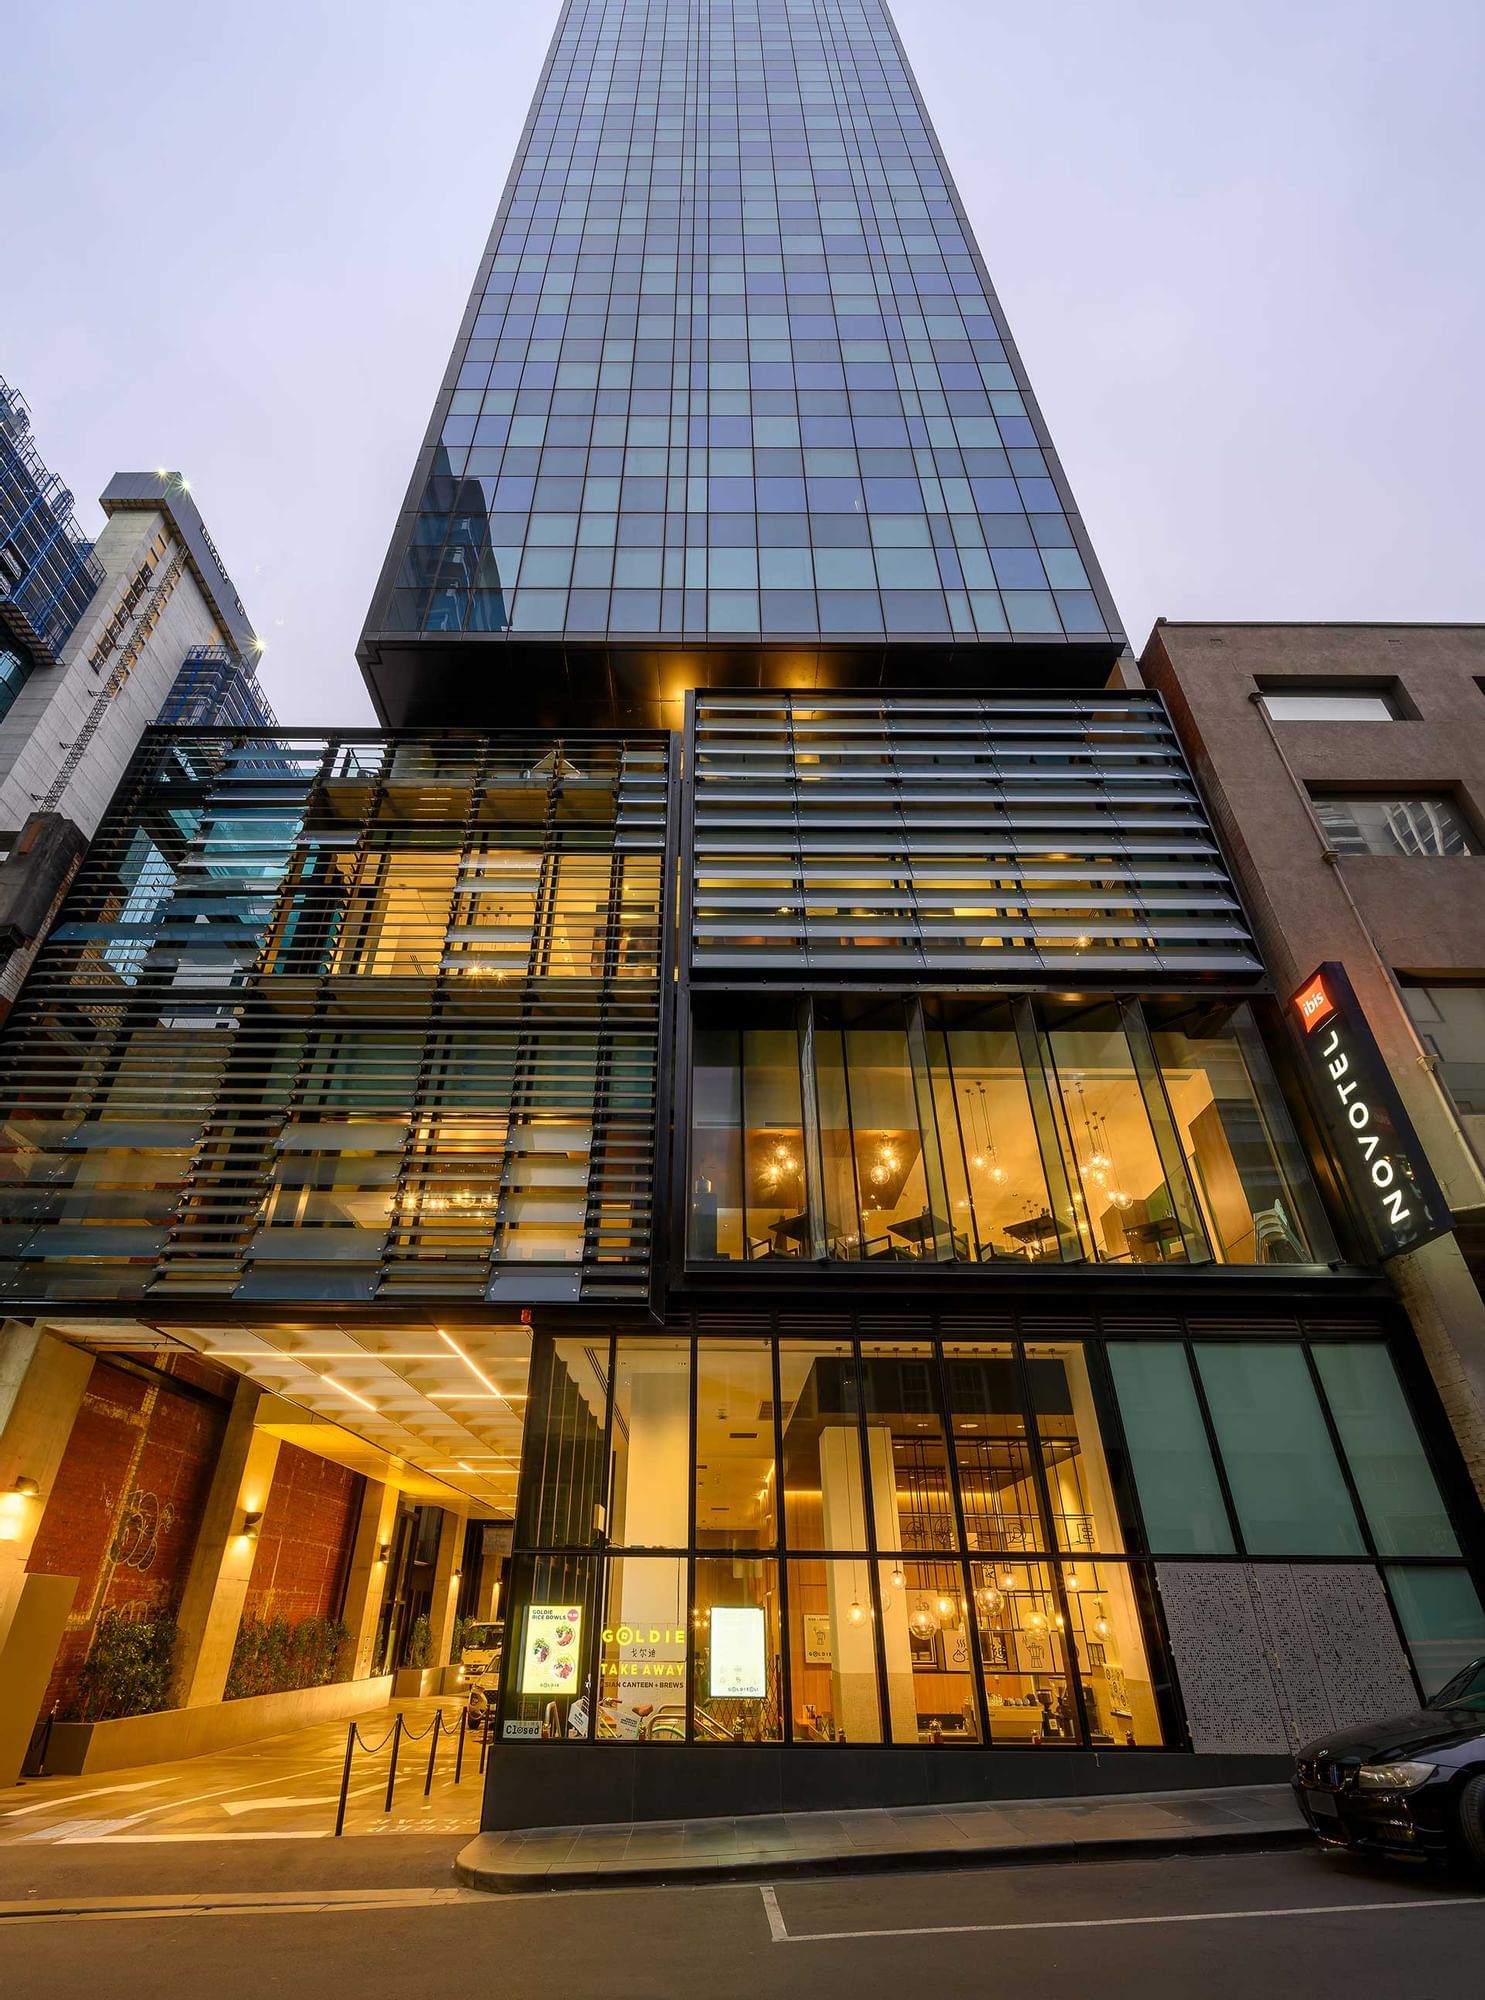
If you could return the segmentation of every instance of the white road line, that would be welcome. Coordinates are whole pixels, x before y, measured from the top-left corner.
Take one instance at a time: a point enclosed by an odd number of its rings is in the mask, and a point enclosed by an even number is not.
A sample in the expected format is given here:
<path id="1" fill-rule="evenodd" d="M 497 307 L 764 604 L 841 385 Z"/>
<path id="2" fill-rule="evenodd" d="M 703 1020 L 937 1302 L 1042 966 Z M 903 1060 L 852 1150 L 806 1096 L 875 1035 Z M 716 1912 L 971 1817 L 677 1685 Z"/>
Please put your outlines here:
<path id="1" fill-rule="evenodd" d="M 89 1800 L 115 1794 L 139 1792 L 167 1782 L 165 1776 L 135 1782 L 99 1787 L 69 1794 L 46 1796 L 22 1807 L 7 1809 L 0 1817 L 5 1823 L 51 1808 L 58 1808 L 83 1800 Z"/>
<path id="2" fill-rule="evenodd" d="M 1401 1900 L 1372 1904 L 1327 1905 L 1004 1923 L 984 1923 L 868 1929 L 822 1933 L 790 1933 L 786 1926 L 772 1888 L 762 1889 L 773 1943 L 831 1942 L 953 1934 L 1035 1932 L 1302 1917 L 1388 1913 L 1451 1907 L 1485 1907 L 1485 1897 L 1471 1896 Z"/>
<path id="3" fill-rule="evenodd" d="M 760 1891 L 768 1919 L 772 1942 L 777 1943 L 791 1941 L 786 1925 L 778 1904 L 776 1893 L 772 1886 L 764 1885 Z"/>
<path id="4" fill-rule="evenodd" d="M 293 1783 L 323 1775 L 317 1768 L 290 1774 L 286 1779 L 282 1774 L 219 1788 L 183 1799 L 171 1798 L 155 1803 L 128 1817 L 111 1823 L 121 1832 L 151 1817 L 159 1817 L 216 1799 L 256 1790 L 273 1783 Z M 77 1844 L 77 1836 L 64 1836 L 54 1844 Z M 336 1794 L 332 1792 L 326 1795 L 325 1804 L 329 1812 Z M 43 1840 L 47 1835 L 43 1833 L 34 1837 Z"/>

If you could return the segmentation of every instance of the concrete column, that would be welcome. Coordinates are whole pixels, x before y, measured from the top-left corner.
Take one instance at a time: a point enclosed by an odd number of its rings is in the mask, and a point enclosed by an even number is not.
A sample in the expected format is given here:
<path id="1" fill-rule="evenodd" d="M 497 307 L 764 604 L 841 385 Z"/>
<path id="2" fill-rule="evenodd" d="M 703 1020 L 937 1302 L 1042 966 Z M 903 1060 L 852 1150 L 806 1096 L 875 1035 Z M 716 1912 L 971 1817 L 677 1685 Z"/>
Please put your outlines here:
<path id="1" fill-rule="evenodd" d="M 1390 1260 L 1386 1268 L 1392 1286 L 1407 1311 L 1479 1498 L 1485 1504 L 1485 1302 L 1459 1247 L 1457 1237 L 1452 1234 Z"/>
<path id="2" fill-rule="evenodd" d="M 262 1391 L 244 1378 L 238 1384 L 181 1601 L 173 1699 L 178 1707 L 205 1706 L 222 1700 L 258 1542 L 243 1532 L 244 1516 L 265 1511 L 279 1449 L 279 1440 L 254 1428 Z"/>
<path id="3" fill-rule="evenodd" d="M 367 1678 L 372 1672 L 372 1653 L 388 1575 L 388 1564 L 379 1551 L 392 1540 L 399 1494 L 395 1484 L 366 1479 L 341 1618 L 349 1629 L 350 1678 Z"/>
<path id="4" fill-rule="evenodd" d="M 0 1328 L 0 1788 L 16 1782 L 78 1584 L 76 1576 L 27 1576 L 27 1563 L 52 1492 L 93 1365 L 93 1354 L 70 1346 L 31 1325 L 12 1321 Z M 35 1482 L 35 1496 L 24 1496 L 15 1491 L 18 1481 Z"/>
<path id="5" fill-rule="evenodd" d="M 452 1632 L 461 1582 L 466 1515 L 446 1508 L 442 1516 L 433 1590 L 429 1613 L 430 1641 L 428 1664 L 430 1668 L 440 1668 L 450 1663 Z"/>
<path id="6" fill-rule="evenodd" d="M 492 1550 L 487 1550 L 482 1556 L 480 1574 L 474 1616 L 478 1622 L 491 1623 L 498 1618 L 503 1570 L 505 1558 Z"/>
<path id="7" fill-rule="evenodd" d="M 883 1740 L 877 1693 L 875 1636 L 869 1566 L 865 1560 L 834 1560 L 827 1565 L 827 1602 L 832 1634 L 832 1695 L 836 1727 L 848 1742 L 865 1743 Z M 819 1440 L 825 1546 L 860 1546 L 866 1535 L 866 1498 L 854 1425 L 826 1425 Z M 885 1635 L 888 1655 L 889 1691 L 895 1729 L 909 1731 L 903 1740 L 916 1741 L 916 1722 L 904 1612 L 898 1620 L 889 1619 Z M 875 1440 L 871 1446 L 874 1472 L 881 1476 L 881 1454 Z M 889 1475 L 883 1494 L 892 1492 Z M 885 1457 L 890 1465 L 890 1439 Z"/>
<path id="8" fill-rule="evenodd" d="M 15 1615 L 30 1554 L 55 1482 L 94 1362 L 93 1354 L 69 1345 L 31 1325 L 10 1320 L 0 1330 L 0 1496 L 11 1493 L 19 1480 L 35 1481 L 38 1491 L 34 1498 L 0 1498 L 0 1653 Z"/>
<path id="9" fill-rule="evenodd" d="M 645 1547 L 677 1546 L 685 1541 L 690 1473 L 689 1378 L 672 1351 L 663 1348 L 633 1364 L 629 1385 L 628 1432 L 614 1482 L 614 1517 L 608 1525 L 611 1538 Z M 684 1703 L 687 1624 L 684 1570 L 674 1559 L 635 1556 L 609 1566 L 606 1605 L 598 1607 L 603 1629 L 614 1633 L 611 1658 L 599 1685 L 602 1696 L 618 1704 L 620 1734 L 630 1727 L 628 1716 L 637 1707 Z M 617 1636 L 627 1628 L 633 1634 L 626 1642 Z"/>

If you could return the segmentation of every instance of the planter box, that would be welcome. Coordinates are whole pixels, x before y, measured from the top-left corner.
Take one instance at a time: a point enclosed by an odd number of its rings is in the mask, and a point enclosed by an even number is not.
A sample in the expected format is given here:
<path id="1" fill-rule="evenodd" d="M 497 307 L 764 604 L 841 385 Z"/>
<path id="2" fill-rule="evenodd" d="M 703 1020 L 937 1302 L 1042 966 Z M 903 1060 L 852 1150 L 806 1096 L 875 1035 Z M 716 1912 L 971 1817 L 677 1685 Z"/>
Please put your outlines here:
<path id="1" fill-rule="evenodd" d="M 391 1675 L 93 1723 L 59 1722 L 53 1725 L 46 1760 L 47 1775 L 85 1775 L 198 1756 L 323 1723 L 339 1721 L 384 1707 L 393 1694 Z"/>
<path id="2" fill-rule="evenodd" d="M 415 1699 L 430 1695 L 443 1696 L 462 1696 L 467 1693 L 467 1683 L 460 1679 L 460 1670 L 457 1664 L 438 1668 L 415 1669 L 407 1668 L 397 1670 L 393 1677 L 392 1699 L 396 1700 Z"/>

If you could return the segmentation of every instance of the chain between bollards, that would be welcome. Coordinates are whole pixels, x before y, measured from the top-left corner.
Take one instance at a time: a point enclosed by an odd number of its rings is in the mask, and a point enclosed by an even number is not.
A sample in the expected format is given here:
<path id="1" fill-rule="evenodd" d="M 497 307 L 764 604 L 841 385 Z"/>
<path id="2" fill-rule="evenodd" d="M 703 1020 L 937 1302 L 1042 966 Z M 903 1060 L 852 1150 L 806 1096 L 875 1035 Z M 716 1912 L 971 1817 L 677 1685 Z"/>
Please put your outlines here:
<path id="1" fill-rule="evenodd" d="M 391 1751 L 383 1811 L 391 1813 L 402 1741 L 419 1741 L 425 1734 L 431 1738 L 422 1797 L 430 1798 L 441 1740 L 455 1732 L 440 1706 L 427 1729 L 419 1732 L 407 1728 L 404 1712 L 398 1713 L 390 1730 L 374 1745 L 363 1741 L 356 1721 L 349 1722 L 334 1831 L 335 1838 L 343 1835 L 347 1812 L 350 1780 L 356 1749 L 374 1757 L 390 1743 Z M 469 1728 L 469 1710 L 466 1704 L 460 1710 L 453 1782 L 456 1787 L 462 1782 L 465 1749 Z M 480 1725 L 479 1773 L 483 1774 L 488 1753 L 491 1717 L 488 1708 Z"/>

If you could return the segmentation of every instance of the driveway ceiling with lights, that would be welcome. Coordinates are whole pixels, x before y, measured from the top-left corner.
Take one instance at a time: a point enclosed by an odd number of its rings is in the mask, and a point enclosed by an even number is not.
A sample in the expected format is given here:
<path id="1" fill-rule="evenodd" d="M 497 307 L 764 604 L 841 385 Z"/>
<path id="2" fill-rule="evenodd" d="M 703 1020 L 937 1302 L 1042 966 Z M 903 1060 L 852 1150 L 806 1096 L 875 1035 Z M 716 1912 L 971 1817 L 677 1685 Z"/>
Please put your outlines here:
<path id="1" fill-rule="evenodd" d="M 530 1358 L 530 1328 L 484 1324 L 326 1323 L 162 1325 L 51 1319 L 48 1324 L 65 1338 L 100 1349 L 167 1351 L 184 1345 L 248 1378 L 277 1398 L 357 1437 L 380 1452 L 464 1496 L 476 1516 L 507 1518 L 513 1513 Z M 304 1431 L 271 1423 L 299 1443 L 310 1442 Z M 324 1455 L 344 1459 L 345 1453 L 327 1448 Z"/>

